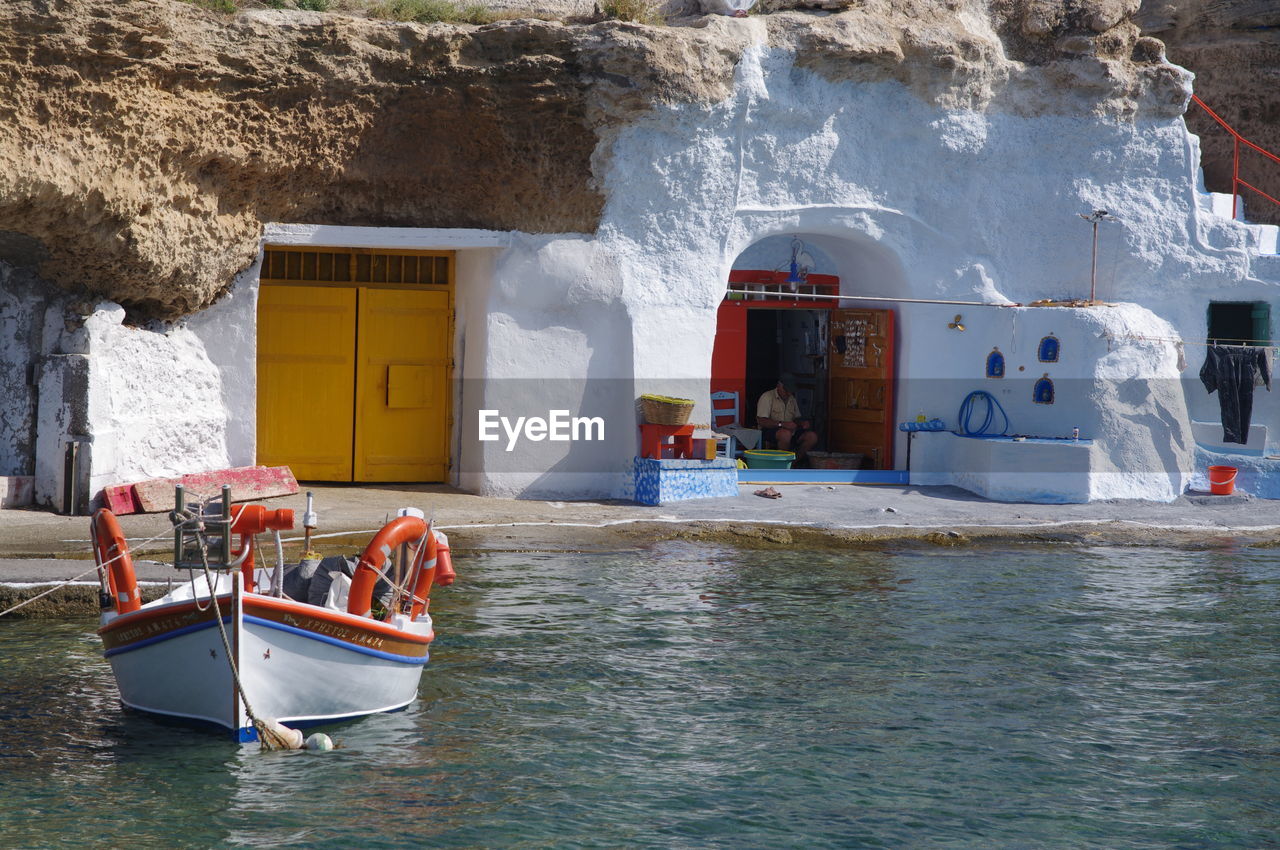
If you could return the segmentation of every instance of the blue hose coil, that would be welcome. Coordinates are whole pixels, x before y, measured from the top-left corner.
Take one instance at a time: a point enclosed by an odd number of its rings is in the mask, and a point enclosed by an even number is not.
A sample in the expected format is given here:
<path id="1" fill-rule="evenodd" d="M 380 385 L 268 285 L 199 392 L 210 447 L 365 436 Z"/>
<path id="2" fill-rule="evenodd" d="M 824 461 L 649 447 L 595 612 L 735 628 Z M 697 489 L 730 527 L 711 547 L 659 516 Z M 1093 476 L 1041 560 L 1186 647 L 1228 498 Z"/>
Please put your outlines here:
<path id="1" fill-rule="evenodd" d="M 973 391 L 963 400 L 958 413 L 958 420 L 961 432 L 965 436 L 976 437 L 980 436 L 1003 435 L 1007 433 L 1010 423 L 1007 415 L 997 400 L 985 391 Z M 971 420 L 974 414 L 975 403 L 984 399 L 987 403 L 985 416 L 980 427 L 973 429 Z M 997 410 L 1004 423 L 998 432 L 990 430 L 994 423 Z"/>

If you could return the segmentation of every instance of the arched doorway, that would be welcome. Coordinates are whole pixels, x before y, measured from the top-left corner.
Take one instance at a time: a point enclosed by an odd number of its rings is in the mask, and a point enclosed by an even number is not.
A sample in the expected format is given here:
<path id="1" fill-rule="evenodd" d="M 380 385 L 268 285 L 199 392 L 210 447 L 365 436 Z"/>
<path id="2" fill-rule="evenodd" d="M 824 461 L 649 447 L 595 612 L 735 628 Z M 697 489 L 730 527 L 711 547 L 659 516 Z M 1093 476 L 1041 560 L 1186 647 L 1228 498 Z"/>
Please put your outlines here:
<path id="1" fill-rule="evenodd" d="M 711 369 L 711 391 L 736 394 L 739 424 L 754 429 L 757 398 L 773 387 L 781 373 L 789 375 L 803 415 L 812 419 L 820 439 L 812 463 L 857 469 L 892 469 L 894 436 L 895 313 L 891 306 L 847 307 L 842 299 L 840 270 L 830 253 L 800 236 L 773 236 L 760 240 L 742 252 L 731 270 L 725 298 L 719 309 Z"/>

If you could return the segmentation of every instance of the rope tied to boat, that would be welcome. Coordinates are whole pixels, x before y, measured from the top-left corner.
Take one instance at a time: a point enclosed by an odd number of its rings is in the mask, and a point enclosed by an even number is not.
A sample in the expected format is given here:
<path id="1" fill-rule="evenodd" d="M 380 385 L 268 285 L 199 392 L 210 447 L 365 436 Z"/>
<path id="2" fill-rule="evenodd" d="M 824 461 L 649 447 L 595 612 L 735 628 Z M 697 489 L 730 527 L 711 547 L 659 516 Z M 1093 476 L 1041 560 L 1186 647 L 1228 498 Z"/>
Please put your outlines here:
<path id="1" fill-rule="evenodd" d="M 334 746 L 327 736 L 320 734 L 311 737 L 317 739 L 314 746 L 298 730 L 289 728 L 275 721 L 259 718 L 252 708 L 239 675 L 220 610 L 214 616 L 235 686 L 248 716 L 258 734 L 262 750 L 299 749 L 305 746 L 316 749 L 330 749 Z M 47 589 L 0 612 L 1 618 L 94 573 L 98 573 L 100 587 L 106 588 L 106 569 L 117 561 L 129 557 L 128 548 L 98 563 L 95 549 L 95 566 L 79 574 L 56 583 Z M 194 570 L 188 570 L 192 586 L 192 595 L 198 611 L 204 612 L 217 605 L 217 589 L 208 560 L 208 540 L 201 522 L 197 535 L 202 565 L 210 602 L 202 607 L 196 592 Z M 170 535 L 184 524 L 198 522 L 203 509 L 199 511 L 189 509 L 171 512 L 169 516 L 171 524 L 169 528 L 138 543 L 136 548 L 141 548 Z M 277 546 L 277 569 L 282 565 L 282 554 Z M 238 566 L 243 557 L 230 566 Z"/>
<path id="2" fill-rule="evenodd" d="M 248 717 L 258 734 L 261 751 L 300 749 L 304 743 L 302 733 L 278 723 L 259 718 L 252 708 L 240 677 L 220 609 L 213 613 L 235 686 Z M 216 585 L 208 560 L 208 547 L 205 533 L 202 527 L 196 535 L 198 541 L 205 580 L 209 591 L 210 607 L 218 606 Z M 233 583 L 233 592 L 229 599 L 234 599 L 234 578 Z M 193 576 L 193 597 L 196 597 Z M 199 608 L 198 598 L 196 603 Z"/>
<path id="3" fill-rule="evenodd" d="M 391 590 L 391 601 L 388 611 L 400 611 L 404 598 L 421 603 L 426 602 L 411 591 L 409 584 L 417 577 L 411 567 L 403 573 L 403 585 L 387 573 L 387 565 L 392 563 L 392 557 L 389 553 L 380 566 L 371 566 L 375 573 L 387 583 Z M 427 531 L 413 543 L 413 548 L 417 553 L 413 559 L 415 563 L 421 556 L 422 547 L 425 546 L 428 536 L 433 534 L 432 521 L 427 522 Z M 404 569 L 405 564 L 399 564 L 399 569 Z"/>
<path id="4" fill-rule="evenodd" d="M 69 584 L 73 583 L 97 571 L 98 567 L 95 565 L 93 568 L 71 578 L 58 583 L 44 591 L 12 606 L 4 611 L 0 611 L 0 616 L 3 616 L 19 609 L 61 589 Z"/>
<path id="5" fill-rule="evenodd" d="M 129 553 L 121 553 L 99 564 L 95 563 L 94 567 L 68 579 L 58 582 L 51 587 L 0 612 L 0 617 L 7 615 L 86 577 L 95 572 L 99 573 L 100 585 L 105 585 L 104 572 L 109 565 L 127 555 Z M 139 543 L 137 548 L 140 548 L 172 534 L 178 525 L 173 525 L 172 527 Z"/>

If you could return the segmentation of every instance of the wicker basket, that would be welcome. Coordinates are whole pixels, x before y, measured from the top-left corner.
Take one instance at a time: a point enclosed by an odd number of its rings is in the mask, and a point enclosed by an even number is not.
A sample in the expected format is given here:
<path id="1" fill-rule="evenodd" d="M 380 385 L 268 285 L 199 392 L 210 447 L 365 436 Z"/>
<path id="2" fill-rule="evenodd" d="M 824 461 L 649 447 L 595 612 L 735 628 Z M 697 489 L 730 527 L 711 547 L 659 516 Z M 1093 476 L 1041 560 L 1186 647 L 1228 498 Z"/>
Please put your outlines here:
<path id="1" fill-rule="evenodd" d="M 686 424 L 694 406 L 694 401 L 686 399 L 668 397 L 657 395 L 647 394 L 640 397 L 643 415 L 646 424 L 667 425 L 677 426 Z"/>

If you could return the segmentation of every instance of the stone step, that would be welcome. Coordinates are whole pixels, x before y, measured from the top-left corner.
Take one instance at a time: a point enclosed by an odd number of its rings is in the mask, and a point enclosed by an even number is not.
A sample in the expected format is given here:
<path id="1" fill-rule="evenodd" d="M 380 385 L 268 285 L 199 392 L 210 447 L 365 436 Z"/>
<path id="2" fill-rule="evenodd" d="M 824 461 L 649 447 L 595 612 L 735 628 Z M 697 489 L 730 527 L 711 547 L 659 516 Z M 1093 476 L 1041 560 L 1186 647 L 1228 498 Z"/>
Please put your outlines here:
<path id="1" fill-rule="evenodd" d="M 1197 205 L 1201 211 L 1226 219 L 1233 219 L 1237 221 L 1244 221 L 1243 214 L 1243 199 L 1239 200 L 1236 206 L 1236 216 L 1232 213 L 1233 198 L 1231 194 L 1212 192 L 1197 192 Z"/>
<path id="2" fill-rule="evenodd" d="M 34 483 L 34 476 L 0 476 L 0 509 L 8 509 L 28 506 L 33 503 Z"/>
<path id="3" fill-rule="evenodd" d="M 1251 263 L 1254 274 L 1260 278 L 1269 280 L 1280 279 L 1280 254 L 1274 253 L 1272 254 L 1264 254 L 1254 258 Z"/>
<path id="4" fill-rule="evenodd" d="M 1201 212 L 1237 222 L 1244 227 L 1248 235 L 1248 247 L 1259 255 L 1276 254 L 1280 248 L 1280 228 L 1274 225 L 1250 223 L 1246 220 L 1245 197 L 1236 198 L 1234 217 L 1233 214 L 1233 198 L 1231 194 L 1211 192 L 1197 192 L 1197 206 Z"/>
<path id="5" fill-rule="evenodd" d="M 1257 235 L 1256 250 L 1261 254 L 1278 254 L 1278 245 L 1280 245 L 1280 227 L 1274 225 L 1252 224 L 1249 228 Z"/>

